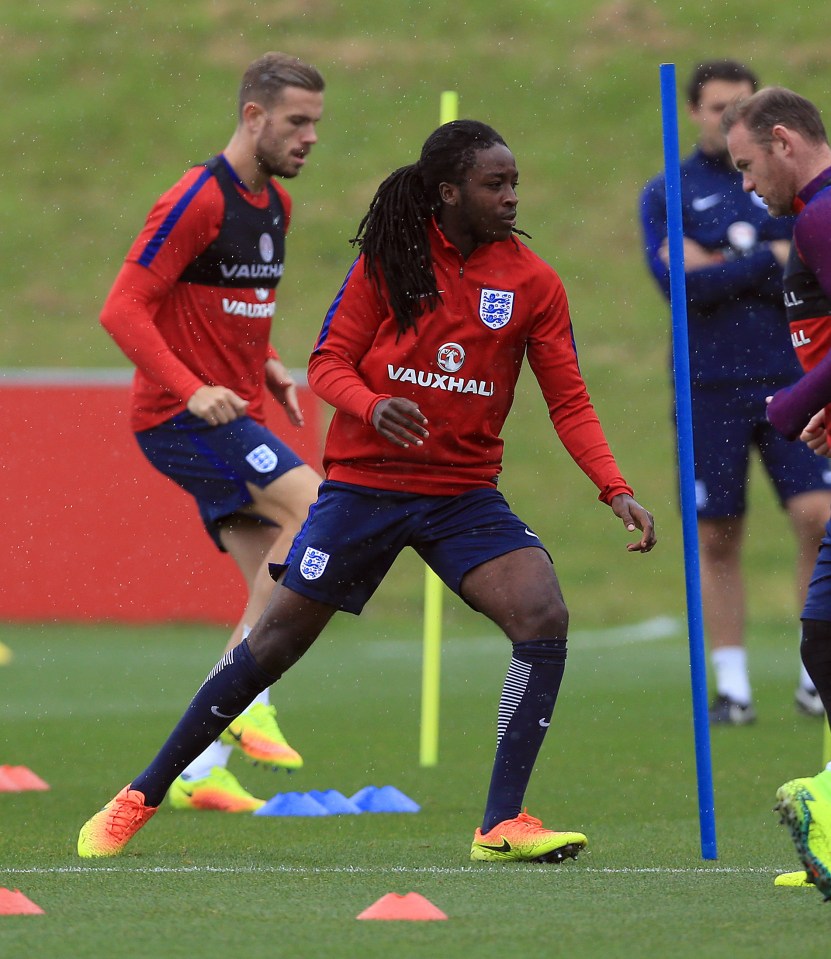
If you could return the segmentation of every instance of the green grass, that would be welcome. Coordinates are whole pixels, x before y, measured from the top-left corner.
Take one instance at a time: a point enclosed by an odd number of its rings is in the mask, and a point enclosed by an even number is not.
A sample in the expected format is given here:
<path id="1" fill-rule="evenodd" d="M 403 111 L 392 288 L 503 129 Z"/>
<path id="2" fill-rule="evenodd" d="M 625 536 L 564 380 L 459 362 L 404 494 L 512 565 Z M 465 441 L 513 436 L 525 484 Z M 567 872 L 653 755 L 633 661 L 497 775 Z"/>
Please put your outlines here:
<path id="1" fill-rule="evenodd" d="M 280 791 L 336 788 L 348 796 L 364 786 L 393 784 L 422 805 L 421 813 L 313 819 L 178 813 L 164 807 L 119 859 L 89 863 L 75 856 L 79 824 L 147 763 L 223 644 L 217 629 L 36 626 L 0 629 L 15 658 L 3 670 L 3 763 L 27 765 L 50 783 L 51 791 L 0 795 L 0 887 L 19 889 L 46 911 L 42 917 L 0 917 L 0 954 L 81 959 L 118 955 L 221 958 L 231 950 L 247 959 L 274 957 L 512 957 L 553 954 L 608 957 L 822 955 L 826 944 L 805 942 L 806 929 L 825 926 L 827 908 L 814 890 L 775 889 L 773 876 L 799 864 L 771 809 L 775 787 L 784 779 L 817 771 L 821 750 L 820 724 L 795 715 L 791 701 L 797 665 L 790 622 L 755 623 L 753 648 L 759 724 L 751 728 L 715 730 L 712 739 L 719 859 L 701 859 L 686 643 L 681 625 L 652 640 L 637 631 L 574 631 L 567 681 L 527 798 L 530 810 L 554 826 L 583 829 L 591 850 L 560 866 L 470 864 L 467 858 L 472 831 L 479 821 L 493 749 L 495 710 L 507 658 L 506 643 L 467 612 L 450 615 L 444 645 L 439 766 L 418 767 L 420 648 L 416 615 L 388 621 L 370 608 L 364 618 L 340 617 L 303 661 L 276 687 L 284 730 L 305 755 L 306 767 L 290 777 L 253 769 L 235 756 L 232 767 L 248 787 L 266 797 Z M 423 894 L 451 917 L 440 923 L 357 922 L 357 914 L 388 892 Z"/>

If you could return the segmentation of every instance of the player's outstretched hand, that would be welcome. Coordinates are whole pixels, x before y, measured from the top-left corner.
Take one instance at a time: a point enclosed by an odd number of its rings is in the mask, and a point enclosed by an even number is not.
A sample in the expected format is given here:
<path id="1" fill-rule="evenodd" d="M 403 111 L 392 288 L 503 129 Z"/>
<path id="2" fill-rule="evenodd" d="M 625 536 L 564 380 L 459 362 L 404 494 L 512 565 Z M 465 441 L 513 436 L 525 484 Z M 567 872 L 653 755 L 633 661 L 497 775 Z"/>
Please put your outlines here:
<path id="1" fill-rule="evenodd" d="M 304 418 L 299 401 L 296 384 L 291 374 L 281 361 L 272 357 L 267 360 L 265 367 L 266 386 L 278 402 L 282 405 L 291 424 L 301 428 L 304 424 Z"/>
<path id="2" fill-rule="evenodd" d="M 640 505 L 629 494 L 618 494 L 611 501 L 610 505 L 613 511 L 623 522 L 629 532 L 640 529 L 643 534 L 639 542 L 627 544 L 627 550 L 631 552 L 649 552 L 657 542 L 655 531 L 654 519 L 651 513 Z"/>
<path id="3" fill-rule="evenodd" d="M 419 446 L 423 445 L 423 441 L 429 434 L 426 428 L 427 420 L 421 412 L 417 404 L 410 400 L 399 397 L 384 398 L 376 404 L 372 414 L 372 424 L 379 434 L 397 446 L 406 448 L 413 444 Z"/>

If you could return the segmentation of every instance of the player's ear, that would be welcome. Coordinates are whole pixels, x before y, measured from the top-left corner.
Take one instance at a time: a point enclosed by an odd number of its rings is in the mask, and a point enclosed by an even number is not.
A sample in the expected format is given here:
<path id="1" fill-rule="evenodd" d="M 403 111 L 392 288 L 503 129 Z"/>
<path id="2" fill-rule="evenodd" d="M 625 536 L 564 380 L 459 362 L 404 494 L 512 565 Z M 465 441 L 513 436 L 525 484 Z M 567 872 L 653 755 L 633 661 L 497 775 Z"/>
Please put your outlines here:
<path id="1" fill-rule="evenodd" d="M 241 123 L 254 133 L 258 130 L 264 120 L 265 112 L 261 105 L 253 101 L 248 101 L 243 105 Z"/>
<path id="2" fill-rule="evenodd" d="M 457 185 L 447 182 L 441 182 L 439 185 L 439 193 L 441 201 L 446 204 L 452 206 L 456 206 L 458 202 L 459 190 Z"/>
<path id="3" fill-rule="evenodd" d="M 775 144 L 779 143 L 786 153 L 791 152 L 793 145 L 793 136 L 791 130 L 783 124 L 777 124 L 772 127 L 771 132 L 772 142 Z"/>

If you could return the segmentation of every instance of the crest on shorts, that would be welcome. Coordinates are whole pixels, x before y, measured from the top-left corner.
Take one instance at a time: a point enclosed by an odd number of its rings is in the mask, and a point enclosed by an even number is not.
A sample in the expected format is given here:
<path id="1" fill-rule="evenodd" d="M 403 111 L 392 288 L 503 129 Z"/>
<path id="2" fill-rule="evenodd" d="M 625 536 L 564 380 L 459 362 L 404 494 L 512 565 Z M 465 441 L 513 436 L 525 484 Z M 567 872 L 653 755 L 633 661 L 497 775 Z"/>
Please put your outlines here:
<path id="1" fill-rule="evenodd" d="M 265 444 L 261 444 L 246 455 L 245 459 L 257 472 L 264 473 L 269 473 L 276 467 L 278 459 L 275 451 Z"/>
<path id="2" fill-rule="evenodd" d="M 480 297 L 479 314 L 482 321 L 491 329 L 496 330 L 505 326 L 511 320 L 514 297 L 514 292 L 483 288 Z"/>
<path id="3" fill-rule="evenodd" d="M 320 578 L 325 570 L 330 554 L 308 547 L 307 548 L 300 564 L 300 572 L 303 577 L 308 580 L 315 580 Z"/>

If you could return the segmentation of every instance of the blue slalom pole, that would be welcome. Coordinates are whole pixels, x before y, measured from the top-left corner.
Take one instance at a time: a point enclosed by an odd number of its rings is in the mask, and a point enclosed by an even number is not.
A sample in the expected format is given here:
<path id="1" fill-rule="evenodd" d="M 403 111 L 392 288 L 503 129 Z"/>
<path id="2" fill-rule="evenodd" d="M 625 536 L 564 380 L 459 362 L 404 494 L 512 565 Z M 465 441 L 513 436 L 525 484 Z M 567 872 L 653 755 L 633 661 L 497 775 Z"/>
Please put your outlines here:
<path id="1" fill-rule="evenodd" d="M 680 486 L 694 730 L 702 859 L 717 859 L 714 802 L 708 716 L 708 704 L 695 497 L 692 416 L 681 205 L 680 165 L 676 100 L 675 64 L 668 63 L 660 66 L 669 258 L 672 341 Z"/>

